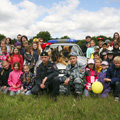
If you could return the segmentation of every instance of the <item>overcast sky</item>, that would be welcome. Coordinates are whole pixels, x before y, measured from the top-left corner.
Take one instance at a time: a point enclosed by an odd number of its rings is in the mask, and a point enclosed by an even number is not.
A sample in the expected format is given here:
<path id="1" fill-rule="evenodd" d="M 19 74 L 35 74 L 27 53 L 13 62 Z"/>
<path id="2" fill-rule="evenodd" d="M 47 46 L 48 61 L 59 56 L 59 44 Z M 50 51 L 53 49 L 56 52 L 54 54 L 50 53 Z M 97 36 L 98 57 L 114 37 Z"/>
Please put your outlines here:
<path id="1" fill-rule="evenodd" d="M 84 37 L 88 35 L 93 36 L 102 35 L 109 36 L 113 36 L 114 32 L 119 32 L 120 34 L 120 0 L 0 0 L 0 34 L 3 34 L 8 37 L 15 38 L 16 38 L 17 34 L 20 34 L 28 36 L 28 38 L 32 38 L 34 36 L 40 31 L 48 31 L 50 32 L 52 37 L 61 37 L 67 35 L 72 38 L 77 39 L 81 39 L 86 38 Z"/>

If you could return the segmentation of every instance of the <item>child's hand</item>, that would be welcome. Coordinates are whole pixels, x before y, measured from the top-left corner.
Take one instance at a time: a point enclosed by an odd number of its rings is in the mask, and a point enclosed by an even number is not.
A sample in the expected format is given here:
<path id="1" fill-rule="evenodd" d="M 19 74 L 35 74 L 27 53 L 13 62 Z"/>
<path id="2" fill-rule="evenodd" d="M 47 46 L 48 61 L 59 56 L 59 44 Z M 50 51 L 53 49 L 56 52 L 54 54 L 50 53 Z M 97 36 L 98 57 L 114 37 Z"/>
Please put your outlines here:
<path id="1" fill-rule="evenodd" d="M 14 85 L 11 86 L 16 89 L 17 87 Z"/>
<path id="2" fill-rule="evenodd" d="M 24 89 L 22 85 L 21 90 L 22 92 Z"/>
<path id="3" fill-rule="evenodd" d="M 27 89 L 25 89 L 24 92 L 27 92 Z"/>
<path id="4" fill-rule="evenodd" d="M 3 91 L 8 87 L 6 86 L 4 86 L 3 89 Z"/>
<path id="5" fill-rule="evenodd" d="M 93 89 L 89 88 L 88 91 L 91 91 Z"/>
<path id="6" fill-rule="evenodd" d="M 104 77 L 104 81 L 111 82 L 111 79 L 105 78 Z"/>

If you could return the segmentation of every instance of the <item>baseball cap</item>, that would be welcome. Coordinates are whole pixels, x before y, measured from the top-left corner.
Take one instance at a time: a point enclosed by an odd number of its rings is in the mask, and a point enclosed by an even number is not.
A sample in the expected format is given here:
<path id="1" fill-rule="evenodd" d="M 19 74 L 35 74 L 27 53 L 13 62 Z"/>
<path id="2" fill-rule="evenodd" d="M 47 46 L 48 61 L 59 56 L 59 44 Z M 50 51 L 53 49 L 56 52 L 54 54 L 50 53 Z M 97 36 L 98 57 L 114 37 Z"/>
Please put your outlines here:
<path id="1" fill-rule="evenodd" d="M 89 59 L 88 62 L 88 64 L 94 64 L 94 60 L 93 59 Z"/>
<path id="2" fill-rule="evenodd" d="M 107 43 L 105 41 L 102 45 L 103 47 L 103 45 L 107 45 Z"/>
<path id="3" fill-rule="evenodd" d="M 108 62 L 106 61 L 102 61 L 102 64 L 100 65 L 104 65 L 108 66 Z"/>
<path id="4" fill-rule="evenodd" d="M 95 46 L 94 49 L 100 49 L 99 46 Z"/>
<path id="5" fill-rule="evenodd" d="M 108 54 L 105 52 L 102 53 L 103 57 L 104 56 Z"/>
<path id="6" fill-rule="evenodd" d="M 104 41 L 107 43 L 110 43 L 110 40 L 108 39 Z"/>
<path id="7" fill-rule="evenodd" d="M 78 55 L 74 52 L 71 52 L 69 55 L 69 57 L 74 56 L 78 57 L 76 56 Z"/>
<path id="8" fill-rule="evenodd" d="M 112 51 L 108 51 L 107 54 L 113 54 L 113 52 Z"/>
<path id="9" fill-rule="evenodd" d="M 44 51 L 43 51 L 40 56 L 48 56 L 48 53 Z"/>
<path id="10" fill-rule="evenodd" d="M 101 40 L 103 41 L 103 38 L 98 38 L 98 41 Z"/>

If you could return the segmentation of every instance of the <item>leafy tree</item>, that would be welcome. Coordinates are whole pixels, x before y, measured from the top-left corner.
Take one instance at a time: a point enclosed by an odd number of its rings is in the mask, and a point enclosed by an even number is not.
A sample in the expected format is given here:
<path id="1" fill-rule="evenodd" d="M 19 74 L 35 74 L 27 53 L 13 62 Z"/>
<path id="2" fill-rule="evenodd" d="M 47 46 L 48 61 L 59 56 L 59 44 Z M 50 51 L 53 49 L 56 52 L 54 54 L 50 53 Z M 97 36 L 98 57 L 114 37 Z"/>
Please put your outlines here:
<path id="1" fill-rule="evenodd" d="M 69 38 L 66 34 L 66 36 L 61 37 L 61 39 L 70 39 L 70 36 Z"/>
<path id="2" fill-rule="evenodd" d="M 5 38 L 6 38 L 6 36 L 2 34 L 0 34 L 0 41 Z"/>
<path id="3" fill-rule="evenodd" d="M 13 40 L 12 38 L 12 44 L 15 44 L 17 41 L 18 40 L 14 38 Z"/>
<path id="4" fill-rule="evenodd" d="M 37 38 L 41 38 L 46 42 L 51 39 L 51 36 L 49 32 L 47 31 L 42 31 L 38 33 L 34 38 L 36 37 Z"/>

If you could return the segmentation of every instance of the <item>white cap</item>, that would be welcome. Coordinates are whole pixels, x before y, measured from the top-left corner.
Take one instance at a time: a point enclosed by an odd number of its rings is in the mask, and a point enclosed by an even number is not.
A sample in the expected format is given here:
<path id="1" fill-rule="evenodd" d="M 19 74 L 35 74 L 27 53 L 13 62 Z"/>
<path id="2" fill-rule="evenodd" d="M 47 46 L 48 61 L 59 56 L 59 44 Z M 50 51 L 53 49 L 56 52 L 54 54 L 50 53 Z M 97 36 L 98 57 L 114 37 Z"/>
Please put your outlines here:
<path id="1" fill-rule="evenodd" d="M 103 61 L 101 65 L 105 65 L 108 66 L 108 62 L 107 61 Z"/>
<path id="2" fill-rule="evenodd" d="M 94 64 L 94 60 L 93 59 L 89 59 L 88 62 L 88 64 Z"/>

